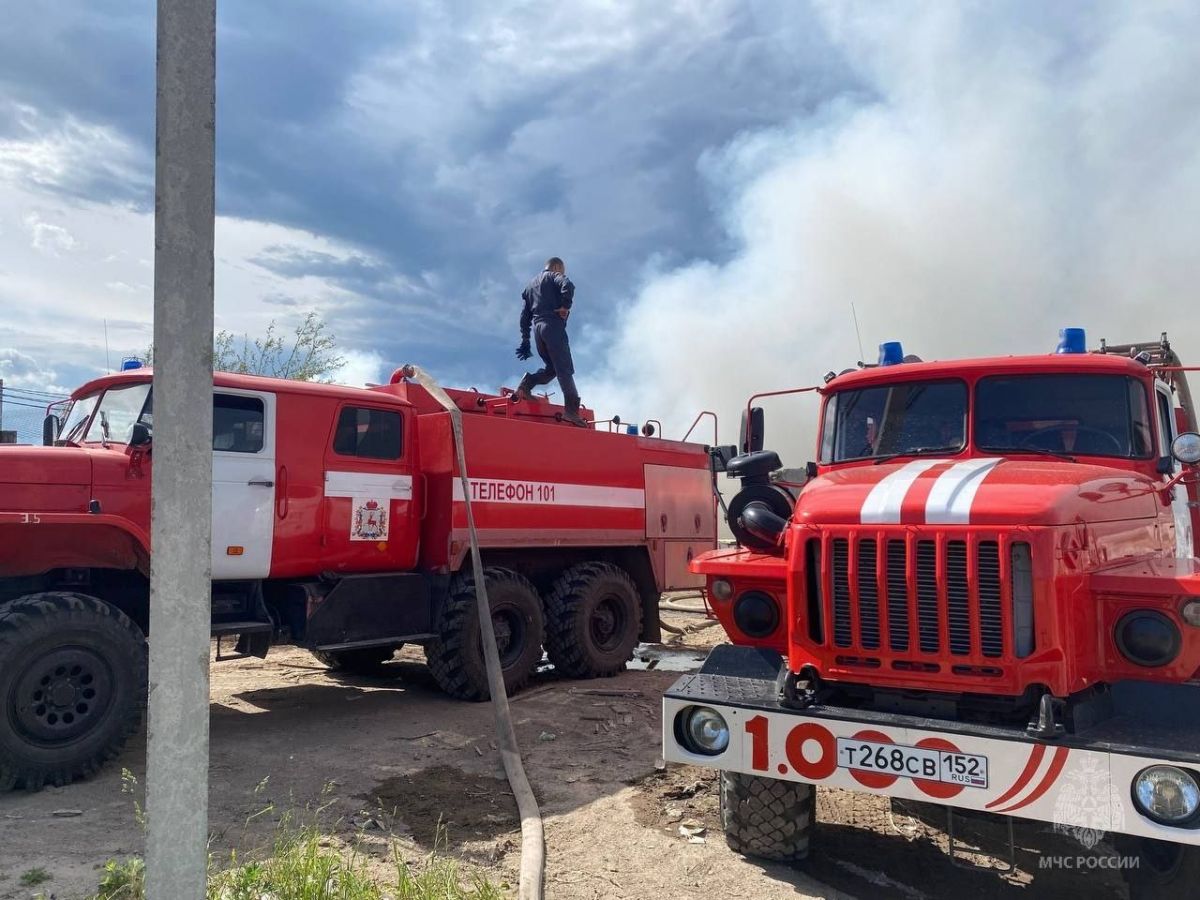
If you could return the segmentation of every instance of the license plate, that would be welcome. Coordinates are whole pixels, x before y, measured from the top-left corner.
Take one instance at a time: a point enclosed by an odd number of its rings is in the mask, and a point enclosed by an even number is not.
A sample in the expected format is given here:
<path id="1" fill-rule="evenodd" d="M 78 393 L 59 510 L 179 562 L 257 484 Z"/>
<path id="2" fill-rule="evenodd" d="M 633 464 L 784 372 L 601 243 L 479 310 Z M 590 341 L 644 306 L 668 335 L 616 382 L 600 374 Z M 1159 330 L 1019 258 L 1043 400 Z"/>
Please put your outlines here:
<path id="1" fill-rule="evenodd" d="M 985 789 L 988 785 L 988 762 L 985 756 L 838 737 L 837 742 L 838 767 L 926 781 L 934 781 Z"/>

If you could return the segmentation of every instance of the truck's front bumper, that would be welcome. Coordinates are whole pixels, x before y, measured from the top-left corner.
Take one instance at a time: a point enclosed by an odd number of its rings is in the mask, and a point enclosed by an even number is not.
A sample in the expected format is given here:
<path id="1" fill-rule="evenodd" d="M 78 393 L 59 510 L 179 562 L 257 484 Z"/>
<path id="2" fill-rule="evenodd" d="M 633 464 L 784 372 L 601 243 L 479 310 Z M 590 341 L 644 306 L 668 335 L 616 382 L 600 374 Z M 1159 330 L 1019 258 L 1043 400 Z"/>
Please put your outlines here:
<path id="1" fill-rule="evenodd" d="M 1200 818 L 1181 828 L 1156 823 L 1140 812 L 1132 799 L 1135 777 L 1150 766 L 1171 764 L 1200 777 L 1199 719 L 1180 707 L 1182 697 L 1193 707 L 1200 701 L 1200 688 L 1182 688 L 1170 696 L 1133 699 L 1138 715 L 1122 713 L 1085 732 L 1051 742 L 1032 739 L 1022 730 L 817 705 L 800 712 L 779 705 L 775 679 L 782 660 L 770 651 L 726 646 L 715 648 L 699 673 L 683 676 L 664 697 L 663 746 L 666 760 L 767 777 L 818 784 L 1043 821 L 1077 833 L 1118 832 L 1200 846 Z M 728 725 L 728 746 L 716 756 L 699 753 L 687 747 L 683 724 L 694 707 L 706 707 L 719 713 Z"/>

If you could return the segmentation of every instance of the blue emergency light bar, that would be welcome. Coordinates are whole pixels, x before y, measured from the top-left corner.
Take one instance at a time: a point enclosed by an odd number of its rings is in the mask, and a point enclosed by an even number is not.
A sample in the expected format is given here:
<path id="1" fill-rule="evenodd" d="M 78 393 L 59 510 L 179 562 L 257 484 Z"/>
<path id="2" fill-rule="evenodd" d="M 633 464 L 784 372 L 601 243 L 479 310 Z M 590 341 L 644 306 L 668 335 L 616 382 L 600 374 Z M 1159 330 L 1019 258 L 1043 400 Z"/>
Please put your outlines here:
<path id="1" fill-rule="evenodd" d="M 1085 329 L 1076 327 L 1067 327 L 1060 330 L 1059 335 L 1059 342 L 1055 352 L 1059 354 L 1078 354 L 1087 353 Z"/>
<path id="2" fill-rule="evenodd" d="M 896 341 L 880 343 L 879 348 L 878 366 L 887 366 L 904 363 L 904 354 L 901 342 Z"/>

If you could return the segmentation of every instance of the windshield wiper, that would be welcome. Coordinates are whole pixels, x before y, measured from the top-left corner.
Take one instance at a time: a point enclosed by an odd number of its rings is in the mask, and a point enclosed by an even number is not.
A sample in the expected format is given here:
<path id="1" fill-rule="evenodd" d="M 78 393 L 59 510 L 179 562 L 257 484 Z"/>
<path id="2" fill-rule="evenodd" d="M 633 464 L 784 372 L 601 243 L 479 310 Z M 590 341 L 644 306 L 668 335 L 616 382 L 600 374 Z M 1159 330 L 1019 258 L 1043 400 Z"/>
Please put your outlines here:
<path id="1" fill-rule="evenodd" d="M 1036 447 L 1018 447 L 1012 449 L 1008 452 L 1025 453 L 1053 456 L 1059 458 L 1075 463 L 1080 462 L 1077 458 L 1069 453 L 1048 448 Z"/>
<path id="2" fill-rule="evenodd" d="M 899 451 L 875 457 L 874 464 L 879 465 L 901 456 L 920 456 L 941 453 L 952 453 L 957 452 L 962 448 L 958 447 L 922 447 Z"/>

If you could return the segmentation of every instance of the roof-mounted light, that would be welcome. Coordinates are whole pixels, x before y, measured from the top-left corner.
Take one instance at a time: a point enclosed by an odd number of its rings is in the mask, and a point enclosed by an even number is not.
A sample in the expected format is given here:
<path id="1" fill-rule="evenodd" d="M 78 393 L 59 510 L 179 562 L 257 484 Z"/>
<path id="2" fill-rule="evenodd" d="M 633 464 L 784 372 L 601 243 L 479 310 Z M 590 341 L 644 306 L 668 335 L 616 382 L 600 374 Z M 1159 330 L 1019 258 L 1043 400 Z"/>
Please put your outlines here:
<path id="1" fill-rule="evenodd" d="M 883 342 L 879 346 L 879 351 L 878 366 L 886 366 L 900 364 L 904 362 L 904 355 L 902 345 L 899 341 Z"/>
<path id="2" fill-rule="evenodd" d="M 137 357 L 127 357 L 122 360 L 121 367 L 121 371 L 137 370 L 143 367 L 143 361 Z"/>
<path id="3" fill-rule="evenodd" d="M 1086 336 L 1085 329 L 1076 327 L 1069 327 L 1059 330 L 1059 342 L 1055 352 L 1059 354 L 1079 354 L 1086 353 Z"/>

